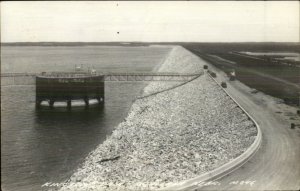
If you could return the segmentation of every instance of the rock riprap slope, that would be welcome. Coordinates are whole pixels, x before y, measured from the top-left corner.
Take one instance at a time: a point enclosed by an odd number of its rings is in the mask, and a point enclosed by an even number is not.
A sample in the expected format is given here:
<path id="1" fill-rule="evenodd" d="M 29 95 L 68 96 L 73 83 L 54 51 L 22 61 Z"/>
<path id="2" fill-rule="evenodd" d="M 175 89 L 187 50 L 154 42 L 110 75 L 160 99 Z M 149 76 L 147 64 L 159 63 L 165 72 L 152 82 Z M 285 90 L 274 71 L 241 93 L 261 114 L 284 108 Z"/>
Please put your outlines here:
<path id="1" fill-rule="evenodd" d="M 166 72 L 175 73 L 193 73 L 191 74 L 199 73 L 203 72 L 203 64 L 202 64 L 197 56 L 191 53 L 185 49 L 181 47 L 178 46 L 173 48 L 169 55 L 165 60 L 164 62 L 158 70 L 157 72 L 162 72 L 162 73 Z M 147 95 L 163 90 L 173 87 L 177 85 L 182 84 L 182 82 L 170 81 L 166 82 L 154 82 L 156 81 L 152 82 L 147 86 L 144 89 L 143 96 Z"/>
<path id="2" fill-rule="evenodd" d="M 192 178 L 200 174 L 216 168 L 242 154 L 253 142 L 257 133 L 255 125 L 229 97 L 222 90 L 206 73 L 198 78 L 182 86 L 143 99 L 139 99 L 134 102 L 126 119 L 116 127 L 111 136 L 102 144 L 97 147 L 86 159 L 84 163 L 61 188 L 61 190 L 132 190 L 154 189 L 162 187 L 169 183 L 173 183 Z M 175 47 L 170 54 L 170 56 L 161 67 L 159 71 L 168 71 L 193 72 L 200 71 L 202 67 L 202 62 L 189 52 L 181 47 Z M 168 82 L 150 83 L 145 89 L 145 93 L 153 92 L 166 86 Z"/>

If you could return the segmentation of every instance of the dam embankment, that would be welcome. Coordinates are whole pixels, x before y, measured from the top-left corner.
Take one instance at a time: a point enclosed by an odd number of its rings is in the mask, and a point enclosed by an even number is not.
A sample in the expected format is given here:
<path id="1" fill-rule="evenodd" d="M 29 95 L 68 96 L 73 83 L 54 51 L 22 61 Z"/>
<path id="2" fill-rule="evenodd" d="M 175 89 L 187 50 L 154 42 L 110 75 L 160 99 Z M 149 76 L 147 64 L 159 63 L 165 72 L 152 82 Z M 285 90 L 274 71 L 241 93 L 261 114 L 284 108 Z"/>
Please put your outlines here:
<path id="1" fill-rule="evenodd" d="M 257 132 L 256 126 L 236 104 L 208 75 L 204 74 L 184 85 L 141 99 L 137 99 L 133 104 L 127 117 L 119 124 L 108 138 L 92 152 L 88 156 L 80 168 L 66 182 L 61 184 L 61 190 L 132 190 L 155 189 L 163 187 L 168 183 L 174 183 L 193 178 L 201 174 L 212 170 L 236 158 L 249 148 L 255 139 Z M 175 46 L 158 71 L 163 72 L 180 72 L 184 73 L 193 72 L 201 72 L 205 62 L 182 47 Z M 151 82 L 144 89 L 144 96 L 179 84 L 172 82 Z"/>

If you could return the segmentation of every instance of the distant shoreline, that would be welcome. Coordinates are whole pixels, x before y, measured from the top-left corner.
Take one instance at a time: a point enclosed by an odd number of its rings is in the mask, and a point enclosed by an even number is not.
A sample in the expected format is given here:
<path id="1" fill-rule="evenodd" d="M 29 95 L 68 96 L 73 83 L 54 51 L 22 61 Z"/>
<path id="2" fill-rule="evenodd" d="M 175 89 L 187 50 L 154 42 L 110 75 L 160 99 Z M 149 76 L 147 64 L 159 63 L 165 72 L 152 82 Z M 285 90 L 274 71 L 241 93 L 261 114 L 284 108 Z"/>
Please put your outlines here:
<path id="1" fill-rule="evenodd" d="M 1 46 L 92 46 L 90 45 L 95 46 L 148 46 L 151 44 L 142 43 L 138 43 L 134 42 L 130 43 L 122 42 L 14 42 L 12 43 L 1 43 Z"/>
<path id="2" fill-rule="evenodd" d="M 278 45 L 299 46 L 300 42 L 3 42 L 2 41 L 1 46 L 91 46 L 89 45 L 96 46 L 101 46 L 105 45 L 112 46 L 139 46 L 160 45 L 175 45 L 192 44 L 215 45 L 219 44 L 226 45 L 243 44 L 260 45 L 272 45 L 276 44 Z"/>

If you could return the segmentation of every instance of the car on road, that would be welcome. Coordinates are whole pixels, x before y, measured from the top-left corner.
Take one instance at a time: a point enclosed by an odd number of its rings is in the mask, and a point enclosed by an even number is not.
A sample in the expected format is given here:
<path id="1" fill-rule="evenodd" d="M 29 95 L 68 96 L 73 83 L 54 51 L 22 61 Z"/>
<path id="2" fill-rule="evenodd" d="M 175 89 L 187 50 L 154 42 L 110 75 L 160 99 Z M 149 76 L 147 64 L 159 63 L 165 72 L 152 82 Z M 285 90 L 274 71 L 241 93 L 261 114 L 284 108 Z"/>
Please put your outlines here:
<path id="1" fill-rule="evenodd" d="M 227 86 L 226 82 L 221 82 L 221 86 L 224 88 L 227 88 Z"/>

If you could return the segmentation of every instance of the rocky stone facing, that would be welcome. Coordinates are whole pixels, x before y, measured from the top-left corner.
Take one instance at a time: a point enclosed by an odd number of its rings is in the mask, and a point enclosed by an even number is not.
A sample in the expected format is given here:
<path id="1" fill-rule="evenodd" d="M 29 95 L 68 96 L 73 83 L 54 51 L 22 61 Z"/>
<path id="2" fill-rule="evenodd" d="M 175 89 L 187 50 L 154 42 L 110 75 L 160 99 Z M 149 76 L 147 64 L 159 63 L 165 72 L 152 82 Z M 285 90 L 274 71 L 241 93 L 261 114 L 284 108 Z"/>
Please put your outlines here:
<path id="1" fill-rule="evenodd" d="M 66 183 L 62 184 L 61 190 L 136 190 L 155 189 L 163 187 L 167 184 L 189 179 L 218 167 L 241 155 L 253 142 L 257 133 L 255 125 L 229 97 L 206 74 L 186 84 L 165 92 L 135 101 L 126 119 L 116 127 L 111 136 L 102 144 L 90 153 L 82 167 L 78 169 Z M 159 70 L 166 72 L 180 71 L 185 72 L 191 72 L 200 71 L 203 66 L 202 62 L 194 55 L 181 47 L 175 47 Z M 150 83 L 143 91 L 147 94 L 169 87 L 168 82 Z"/>

